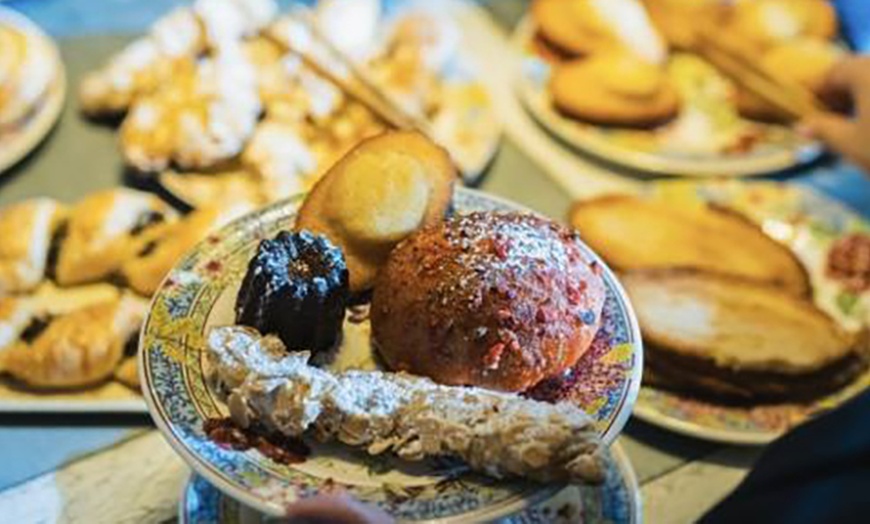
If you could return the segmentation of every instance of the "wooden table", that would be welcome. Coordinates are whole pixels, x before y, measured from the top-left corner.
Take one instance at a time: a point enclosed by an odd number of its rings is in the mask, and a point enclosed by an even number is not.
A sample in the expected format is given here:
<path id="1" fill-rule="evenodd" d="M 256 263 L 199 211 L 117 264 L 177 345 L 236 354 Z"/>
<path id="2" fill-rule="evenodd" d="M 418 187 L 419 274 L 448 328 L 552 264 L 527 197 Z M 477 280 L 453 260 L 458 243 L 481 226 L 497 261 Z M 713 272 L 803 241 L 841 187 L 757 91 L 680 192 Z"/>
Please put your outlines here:
<path id="1" fill-rule="evenodd" d="M 147 415 L 48 415 L 0 415 L 0 522 L 172 522 L 176 517 L 178 496 L 190 472 L 155 431 Z M 644 514 L 648 522 L 687 522 L 695 519 L 734 487 L 760 452 L 758 448 L 726 447 L 678 436 L 633 420 L 619 440 L 630 458 L 642 486 Z M 572 199 L 616 188 L 628 188 L 642 182 L 575 156 L 533 125 L 517 106 L 509 86 L 494 97 L 506 127 L 506 137 L 482 189 L 517 201 L 554 218 L 562 219 Z M 35 195 L 49 195 L 70 202 L 90 191 L 120 183 L 122 168 L 111 129 L 86 123 L 78 116 L 74 97 L 70 95 L 61 121 L 47 141 L 30 157 L 0 178 L 0 205 Z M 73 94 L 81 73 L 92 68 L 175 3 L 171 0 L 19 0 L 6 3 L 30 16 L 59 41 Z M 813 171 L 787 174 L 846 201 L 855 209 L 870 210 L 870 185 L 854 168 L 839 163 L 817 166 Z M 475 12 L 468 23 L 473 25 L 476 41 L 493 53 L 510 53 L 505 44 L 505 35 L 521 15 L 526 3 L 519 0 L 489 0 L 481 3 L 491 17 Z M 492 75 L 503 75 L 494 84 L 509 83 L 510 71 L 492 71 Z"/>

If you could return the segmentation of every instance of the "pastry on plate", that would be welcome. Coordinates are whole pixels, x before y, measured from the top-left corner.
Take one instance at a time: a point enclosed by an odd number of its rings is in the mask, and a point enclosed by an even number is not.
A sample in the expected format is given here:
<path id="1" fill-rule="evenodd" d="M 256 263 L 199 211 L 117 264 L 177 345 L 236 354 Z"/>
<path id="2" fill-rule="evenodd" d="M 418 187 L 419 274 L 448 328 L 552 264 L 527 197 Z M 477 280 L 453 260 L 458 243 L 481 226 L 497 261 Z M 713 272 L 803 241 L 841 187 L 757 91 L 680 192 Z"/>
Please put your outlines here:
<path id="1" fill-rule="evenodd" d="M 113 57 L 102 68 L 86 75 L 79 88 L 79 102 L 84 113 L 94 117 L 118 115 L 126 111 L 138 99 L 154 92 L 195 67 L 196 61 L 205 50 L 237 45 L 242 38 L 250 36 L 270 22 L 275 15 L 276 7 L 272 0 L 198 0 L 190 7 L 179 7 L 160 18 L 152 27 L 148 35 L 134 41 Z"/>
<path id="2" fill-rule="evenodd" d="M 578 238 L 573 231 L 537 216 L 516 213 L 506 214 L 480 212 L 455 216 L 414 233 L 393 250 L 375 282 L 371 308 L 372 343 L 390 369 L 426 376 L 441 384 L 478 386 L 503 391 L 523 391 L 572 367 L 588 349 L 600 325 L 606 289 L 595 263 L 583 256 Z"/>
<path id="3" fill-rule="evenodd" d="M 587 59 L 569 62 L 556 66 L 550 80 L 549 89 L 553 104 L 558 111 L 566 116 L 598 125 L 648 128 L 663 124 L 673 119 L 679 113 L 680 103 L 678 93 L 662 68 L 625 53 L 597 55 Z"/>
<path id="4" fill-rule="evenodd" d="M 463 459 L 472 469 L 497 478 L 519 476 L 543 482 L 602 483 L 608 466 L 603 447 L 592 419 L 582 409 L 571 403 L 551 404 L 513 395 L 476 388 L 458 388 L 439 385 L 425 378 L 375 371 L 349 371 L 334 373 L 309 365 L 307 352 L 289 353 L 278 338 L 264 337 L 251 328 L 228 326 L 214 329 L 209 333 L 207 355 L 213 371 L 211 379 L 221 396 L 226 399 L 233 421 L 243 429 L 257 423 L 268 431 L 297 438 L 309 431 L 320 441 L 337 441 L 363 449 L 371 455 L 394 453 L 403 460 L 418 461 L 428 457 L 451 456 Z"/>
<path id="5" fill-rule="evenodd" d="M 76 204 L 69 214 L 67 225 L 61 239 L 54 276 L 58 284 L 66 286 L 104 279 L 116 273 L 131 255 L 135 237 L 158 224 L 173 219 L 175 214 L 171 207 L 154 195 L 125 188 L 97 191 Z"/>
<path id="6" fill-rule="evenodd" d="M 394 246 L 419 228 L 441 221 L 449 208 L 457 174 L 448 152 L 415 131 L 385 133 L 363 141 L 340 160 L 319 180 L 301 206 L 295 228 L 324 235 L 344 252 L 350 276 L 350 290 L 355 293 L 370 289 L 379 268 L 383 265 Z"/>
<path id="7" fill-rule="evenodd" d="M 737 40 L 742 41 L 759 51 L 778 44 L 804 37 L 831 40 L 837 35 L 838 24 L 834 7 L 826 0 L 744 0 L 736 3 L 725 28 Z"/>
<path id="8" fill-rule="evenodd" d="M 701 20 L 712 23 L 716 20 L 723 18 L 727 8 L 727 0 L 643 0 L 643 4 L 656 27 L 666 39 L 670 46 L 679 49 L 691 49 L 694 44 L 696 31 L 698 31 L 697 22 Z"/>
<path id="9" fill-rule="evenodd" d="M 41 35 L 0 22 L 0 129 L 10 127 L 20 122 L 30 115 L 38 106 L 56 79 L 59 68 L 59 60 L 54 49 L 49 41 Z"/>
<path id="10" fill-rule="evenodd" d="M 239 46 L 227 46 L 218 54 L 198 62 L 194 67 L 176 75 L 171 83 L 149 95 L 139 98 L 132 106 L 120 129 L 120 137 L 122 152 L 127 163 L 142 172 L 159 171 L 173 164 L 183 168 L 200 169 L 213 167 L 230 160 L 241 152 L 254 130 L 261 111 L 255 70 Z"/>
<path id="11" fill-rule="evenodd" d="M 663 39 L 653 25 L 639 1 L 635 0 L 535 0 L 532 5 L 531 12 L 541 38 L 550 46 L 567 56 L 589 56 L 601 53 L 618 51 L 630 53 L 643 60 L 658 64 L 666 60 L 666 50 Z"/>
<path id="12" fill-rule="evenodd" d="M 0 209 L 0 276 L 0 295 L 30 291 L 42 281 L 45 275 L 53 238 L 65 217 L 66 208 L 50 198 L 35 198 Z"/>
<path id="13" fill-rule="evenodd" d="M 621 279 L 636 311 L 646 345 L 645 364 L 651 372 L 646 378 L 658 386 L 724 399 L 756 401 L 763 400 L 801 400 L 829 393 L 849 383 L 867 368 L 867 353 L 859 338 L 841 329 L 836 322 L 809 302 L 773 287 L 732 277 L 688 271 L 651 271 L 625 273 Z"/>
<path id="14" fill-rule="evenodd" d="M 124 347 L 129 338 L 138 332 L 147 309 L 147 302 L 128 294 L 120 299 L 90 306 L 56 318 L 43 319 L 41 323 L 25 330 L 19 341 L 0 351 L 0 372 L 8 374 L 29 386 L 42 389 L 66 389 L 83 387 L 99 383 L 110 377 L 123 357 Z"/>
<path id="15" fill-rule="evenodd" d="M 283 231 L 274 238 L 261 241 L 256 253 L 250 262 L 236 299 L 236 323 L 253 327 L 263 333 L 277 335 L 290 350 L 309 350 L 315 352 L 333 349 L 341 339 L 342 327 L 349 295 L 348 272 L 342 252 L 324 236 L 314 235 L 304 230 L 297 233 Z"/>
<path id="16" fill-rule="evenodd" d="M 821 92 L 826 78 L 831 69 L 846 53 L 835 44 L 820 39 L 802 38 L 778 44 L 764 51 L 758 64 L 775 78 L 799 85 L 816 94 Z M 786 122 L 792 119 L 789 115 L 750 92 L 743 89 L 737 89 L 736 104 L 741 115 L 758 120 L 776 122 Z"/>
<path id="17" fill-rule="evenodd" d="M 242 202 L 235 205 L 226 207 L 204 207 L 194 211 L 179 221 L 165 222 L 155 225 L 132 238 L 128 257 L 120 266 L 120 273 L 124 281 L 131 289 L 144 296 L 151 296 L 157 289 L 165 277 L 183 255 L 195 245 L 206 238 L 207 234 L 249 210 L 250 206 Z"/>
<path id="18" fill-rule="evenodd" d="M 808 296 L 811 288 L 806 270 L 791 251 L 765 234 L 760 228 L 738 213 L 709 205 L 679 207 L 671 204 L 628 196 L 612 195 L 578 202 L 570 212 L 569 221 L 579 232 L 585 242 L 617 270 L 680 268 L 737 276 L 781 287 L 798 296 Z"/>

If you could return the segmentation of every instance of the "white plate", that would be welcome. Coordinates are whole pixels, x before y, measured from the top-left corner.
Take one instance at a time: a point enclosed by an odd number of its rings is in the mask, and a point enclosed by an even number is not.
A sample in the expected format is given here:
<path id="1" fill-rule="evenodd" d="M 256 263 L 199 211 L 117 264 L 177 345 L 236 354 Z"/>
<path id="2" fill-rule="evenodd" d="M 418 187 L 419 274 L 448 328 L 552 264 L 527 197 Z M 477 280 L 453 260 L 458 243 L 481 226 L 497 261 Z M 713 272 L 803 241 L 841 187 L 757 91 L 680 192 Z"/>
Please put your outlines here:
<path id="1" fill-rule="evenodd" d="M 713 145 L 714 139 L 701 133 L 702 140 L 691 149 L 673 131 L 676 125 L 686 125 L 689 114 L 694 115 L 693 120 L 714 121 L 712 111 L 707 108 L 729 103 L 723 96 L 721 102 L 700 104 L 684 102 L 683 112 L 673 122 L 652 130 L 630 130 L 604 127 L 588 124 L 562 116 L 553 107 L 547 87 L 550 74 L 550 65 L 532 50 L 535 29 L 532 19 L 528 16 L 518 24 L 512 38 L 513 44 L 522 57 L 517 86 L 518 97 L 531 115 L 547 130 L 570 146 L 607 162 L 651 174 L 702 177 L 730 176 L 736 177 L 757 175 L 781 171 L 813 161 L 821 154 L 822 148 L 817 142 L 807 141 L 785 126 L 760 124 L 739 119 L 724 118 L 759 138 L 748 152 L 722 152 L 718 146 Z M 703 72 L 709 67 L 692 55 L 677 55 L 682 64 Z M 694 140 L 700 133 L 691 132 Z"/>
<path id="2" fill-rule="evenodd" d="M 9 24 L 21 30 L 45 39 L 54 53 L 56 64 L 55 78 L 40 102 L 36 112 L 28 117 L 15 130 L 0 132 L 0 174 L 20 161 L 29 153 L 38 146 L 49 133 L 59 118 L 62 111 L 66 94 L 66 75 L 56 45 L 35 24 L 25 17 L 11 9 L 0 6 L 0 23 Z"/>

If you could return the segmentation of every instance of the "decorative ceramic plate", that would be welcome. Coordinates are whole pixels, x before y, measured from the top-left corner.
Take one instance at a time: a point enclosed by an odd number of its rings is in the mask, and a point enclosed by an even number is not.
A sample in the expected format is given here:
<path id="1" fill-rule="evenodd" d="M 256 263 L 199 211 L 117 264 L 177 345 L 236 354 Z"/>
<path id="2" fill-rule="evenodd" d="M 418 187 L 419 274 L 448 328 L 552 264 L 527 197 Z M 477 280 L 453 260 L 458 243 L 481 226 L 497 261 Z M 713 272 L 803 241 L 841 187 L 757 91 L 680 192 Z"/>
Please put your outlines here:
<path id="1" fill-rule="evenodd" d="M 587 524 L 633 524 L 641 521 L 641 505 L 636 477 L 629 461 L 619 445 L 614 445 L 611 449 L 613 464 L 603 485 L 597 487 L 571 486 L 562 490 L 553 497 L 510 517 L 499 520 L 503 524 L 521 524 L 548 523 L 554 520 Z M 280 520 L 257 512 L 224 495 L 200 476 L 194 474 L 185 486 L 179 505 L 179 520 L 181 524 L 213 524 L 234 522 L 249 524 L 274 524 Z"/>
<path id="2" fill-rule="evenodd" d="M 467 472 L 463 466 L 443 461 L 408 464 L 389 457 L 373 457 L 345 446 L 312 444 L 313 454 L 303 464 L 281 466 L 254 451 L 240 452 L 226 449 L 205 436 L 202 427 L 206 419 L 226 416 L 228 412 L 206 385 L 204 366 L 204 337 L 211 326 L 232 324 L 234 299 L 249 261 L 260 241 L 293 226 L 301 197 L 270 206 L 241 219 L 206 239 L 172 271 L 154 298 L 151 311 L 142 331 L 140 346 L 140 370 L 146 402 L 157 425 L 172 446 L 203 477 L 227 495 L 258 511 L 280 516 L 289 502 L 338 485 L 360 500 L 377 505 L 403 520 L 483 521 L 513 514 L 562 490 L 560 485 L 547 486 L 519 481 L 500 481 Z M 579 380 L 566 390 L 567 401 L 575 402 L 594 418 L 605 442 L 612 443 L 629 417 L 641 379 L 642 349 L 637 322 L 620 285 L 602 262 L 607 291 L 602 328 L 574 370 Z M 369 339 L 370 325 L 365 322 L 345 325 L 343 343 L 333 366 L 337 368 L 376 368 Z M 476 210 L 525 211 L 514 204 L 462 188 L 454 196 L 454 206 L 459 214 Z M 589 258 L 601 262 L 596 255 L 585 249 Z"/>
<path id="3" fill-rule="evenodd" d="M 0 6 L 0 23 L 10 25 L 45 41 L 52 52 L 56 66 L 55 78 L 33 112 L 22 121 L 10 129 L 0 130 L 0 174 L 20 161 L 37 146 L 49 133 L 61 114 L 66 93 L 66 78 L 59 52 L 54 44 L 33 22 L 11 9 Z"/>
<path id="4" fill-rule="evenodd" d="M 598 126 L 565 117 L 554 109 L 548 91 L 551 64 L 535 51 L 533 21 L 528 17 L 518 25 L 513 37 L 514 45 L 522 55 L 518 89 L 520 99 L 535 119 L 551 133 L 577 149 L 611 163 L 648 173 L 699 177 L 722 176 L 749 176 L 779 171 L 812 161 L 821 153 L 820 144 L 803 139 L 785 126 L 760 124 L 740 118 L 730 100 L 733 88 L 716 70 L 697 56 L 683 53 L 672 55 L 667 65 L 668 74 L 680 93 L 683 102 L 680 115 L 670 123 L 651 130 L 634 130 Z"/>
<path id="5" fill-rule="evenodd" d="M 815 304 L 838 320 L 844 327 L 855 330 L 870 325 L 870 291 L 855 292 L 828 276 L 825 271 L 827 257 L 833 243 L 853 233 L 870 235 L 870 225 L 849 209 L 802 185 L 765 182 L 741 183 L 736 181 L 712 183 L 673 181 L 650 185 L 649 196 L 682 206 L 713 202 L 739 211 L 760 225 L 765 232 L 791 248 L 808 270 L 813 287 Z M 641 419 L 680 433 L 710 440 L 739 444 L 761 444 L 769 442 L 813 415 L 831 409 L 870 386 L 870 370 L 841 391 L 808 404 L 761 405 L 749 408 L 719 406 L 648 387 L 642 388 L 634 413 Z"/>

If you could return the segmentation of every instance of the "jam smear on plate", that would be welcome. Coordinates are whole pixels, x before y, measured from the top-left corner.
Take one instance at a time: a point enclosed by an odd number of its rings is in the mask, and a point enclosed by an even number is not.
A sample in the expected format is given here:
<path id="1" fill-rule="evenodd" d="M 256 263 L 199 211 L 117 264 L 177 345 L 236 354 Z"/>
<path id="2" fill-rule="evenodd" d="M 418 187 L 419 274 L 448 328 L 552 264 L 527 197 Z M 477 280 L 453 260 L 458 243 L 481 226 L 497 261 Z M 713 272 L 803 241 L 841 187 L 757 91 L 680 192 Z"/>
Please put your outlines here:
<path id="1" fill-rule="evenodd" d="M 310 454 L 310 448 L 300 439 L 270 433 L 260 426 L 255 425 L 248 428 L 241 428 L 229 418 L 207 419 L 203 424 L 203 430 L 210 439 L 223 446 L 236 450 L 257 449 L 263 455 L 280 464 L 294 464 L 304 462 Z"/>

